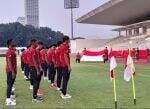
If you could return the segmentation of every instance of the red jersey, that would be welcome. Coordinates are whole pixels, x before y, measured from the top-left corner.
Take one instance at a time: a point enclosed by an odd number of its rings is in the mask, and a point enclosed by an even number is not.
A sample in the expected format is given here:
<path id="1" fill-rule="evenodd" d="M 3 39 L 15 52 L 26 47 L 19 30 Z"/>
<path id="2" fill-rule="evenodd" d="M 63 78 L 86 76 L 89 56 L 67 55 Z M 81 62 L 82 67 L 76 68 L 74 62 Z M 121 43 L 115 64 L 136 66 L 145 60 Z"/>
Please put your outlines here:
<path id="1" fill-rule="evenodd" d="M 37 60 L 36 58 L 38 66 L 42 65 L 41 64 L 42 58 L 41 60 L 40 50 L 38 49 L 36 49 L 37 56 Z"/>
<path id="2" fill-rule="evenodd" d="M 60 58 L 60 54 L 61 52 L 60 47 L 57 47 L 55 51 L 55 59 L 56 63 L 55 61 L 56 67 L 61 67 Z"/>
<path id="3" fill-rule="evenodd" d="M 35 59 L 37 66 L 38 64 L 38 59 L 37 61 L 38 57 L 38 54 L 36 49 L 34 48 L 29 48 L 29 51 L 27 55 L 28 57 L 28 65 L 31 67 L 36 67 L 33 61 L 33 57 L 36 59 L 36 61 Z"/>
<path id="4" fill-rule="evenodd" d="M 53 53 L 51 52 L 53 52 L 51 48 L 49 48 L 47 52 L 47 59 L 48 63 L 53 63 L 53 58 L 52 60 L 53 56 Z"/>
<path id="5" fill-rule="evenodd" d="M 69 59 L 69 64 L 70 62 L 70 57 L 69 53 L 70 53 L 69 45 L 67 44 L 61 44 L 60 49 L 60 59 L 61 67 L 66 67 L 67 65 L 66 61 L 65 60 L 65 55 L 67 55 Z"/>
<path id="6" fill-rule="evenodd" d="M 82 56 L 78 53 L 77 52 L 76 59 L 80 59 L 81 57 Z"/>
<path id="7" fill-rule="evenodd" d="M 27 54 L 29 50 L 27 48 L 23 53 L 22 51 L 21 57 L 21 61 L 25 63 L 26 64 L 28 64 L 27 58 Z"/>
<path id="8" fill-rule="evenodd" d="M 29 64 L 30 60 L 30 48 L 26 49 L 26 56 L 25 54 L 26 60 L 26 64 L 30 65 Z"/>
<path id="9" fill-rule="evenodd" d="M 17 63 L 16 54 L 14 50 L 10 48 L 9 48 L 6 53 L 6 72 L 8 73 L 12 73 L 12 69 L 16 74 L 17 72 Z M 12 66 L 12 68 L 10 68 L 8 64 L 8 61 L 9 59 Z"/>
<path id="10" fill-rule="evenodd" d="M 46 49 L 44 49 L 40 51 L 41 62 L 42 63 L 40 64 L 45 63 L 46 59 L 47 53 Z"/>
<path id="11" fill-rule="evenodd" d="M 55 66 L 56 64 L 56 57 L 57 59 L 55 51 L 53 48 L 52 53 L 52 61 Z"/>
<path id="12" fill-rule="evenodd" d="M 108 56 L 108 49 L 105 49 L 104 52 L 105 55 Z"/>

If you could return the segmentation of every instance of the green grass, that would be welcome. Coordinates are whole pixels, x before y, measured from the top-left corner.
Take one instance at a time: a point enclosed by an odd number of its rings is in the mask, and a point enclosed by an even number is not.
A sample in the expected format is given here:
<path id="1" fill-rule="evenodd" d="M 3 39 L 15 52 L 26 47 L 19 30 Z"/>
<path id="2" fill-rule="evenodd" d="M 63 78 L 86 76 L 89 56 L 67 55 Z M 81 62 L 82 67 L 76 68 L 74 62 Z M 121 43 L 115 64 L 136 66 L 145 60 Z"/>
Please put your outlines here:
<path id="1" fill-rule="evenodd" d="M 39 109 L 46 108 L 69 108 L 67 109 L 74 108 L 114 108 L 113 90 L 112 83 L 109 78 L 108 75 L 108 65 L 106 65 L 98 63 L 84 63 L 78 64 L 72 63 L 72 69 L 71 76 L 69 84 L 69 93 L 73 96 L 72 99 L 66 100 L 62 100 L 59 95 L 59 93 L 54 90 L 48 88 L 48 84 L 47 81 L 42 81 L 41 86 L 44 90 L 44 95 L 45 101 L 41 103 L 32 103 L 31 100 L 32 96 L 31 92 L 28 87 L 29 87 L 29 83 L 24 80 L 23 76 L 20 72 L 20 68 L 18 69 L 18 73 L 16 82 L 17 96 L 17 104 L 14 108 L 26 109 L 26 108 L 30 109 L 33 108 L 37 109 L 38 107 Z M 137 105 L 135 106 L 133 105 L 133 101 L 132 86 L 131 81 L 126 83 L 123 79 L 123 75 L 122 71 L 123 71 L 122 65 L 119 65 L 116 71 L 117 96 L 118 98 L 118 107 L 121 108 L 150 108 L 150 67 L 141 65 L 136 65 L 137 76 L 136 77 L 135 81 L 136 89 L 137 101 Z M 0 58 L 0 109 L 3 108 L 8 108 L 6 107 L 5 106 L 5 93 L 6 87 L 5 76 L 5 63 L 4 58 Z"/>

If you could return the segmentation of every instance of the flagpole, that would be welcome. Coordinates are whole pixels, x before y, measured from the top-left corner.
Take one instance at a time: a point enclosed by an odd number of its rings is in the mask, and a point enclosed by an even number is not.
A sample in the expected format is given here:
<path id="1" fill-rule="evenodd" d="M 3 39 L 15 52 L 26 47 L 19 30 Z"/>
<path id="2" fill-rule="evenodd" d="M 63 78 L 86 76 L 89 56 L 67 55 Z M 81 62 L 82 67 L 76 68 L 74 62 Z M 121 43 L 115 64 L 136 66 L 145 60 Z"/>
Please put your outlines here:
<path id="1" fill-rule="evenodd" d="M 136 105 L 136 98 L 135 85 L 134 76 L 132 74 L 132 83 L 133 91 L 134 101 L 134 105 Z"/>
<path id="2" fill-rule="evenodd" d="M 136 97 L 135 84 L 134 75 L 132 73 L 132 82 L 133 94 L 134 101 L 134 105 L 136 105 Z M 131 47 L 129 47 L 129 53 L 131 56 Z M 128 45 L 132 45 L 132 41 L 128 42 L 131 43 Z M 133 73 L 134 73 L 134 72 L 133 71 Z"/>
<path id="3" fill-rule="evenodd" d="M 116 86 L 116 80 L 114 75 L 113 82 L 114 94 L 115 107 L 115 109 L 117 109 L 117 99 Z"/>

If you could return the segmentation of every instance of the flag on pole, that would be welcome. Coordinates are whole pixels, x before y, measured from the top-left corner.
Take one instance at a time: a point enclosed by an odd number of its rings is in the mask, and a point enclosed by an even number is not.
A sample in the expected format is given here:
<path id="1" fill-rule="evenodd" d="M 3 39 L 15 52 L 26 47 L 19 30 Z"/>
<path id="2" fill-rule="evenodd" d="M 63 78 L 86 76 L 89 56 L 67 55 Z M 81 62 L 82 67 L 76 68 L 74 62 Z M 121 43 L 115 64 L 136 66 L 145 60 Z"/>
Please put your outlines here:
<path id="1" fill-rule="evenodd" d="M 116 81 L 114 73 L 115 68 L 117 67 L 117 63 L 115 58 L 114 53 L 112 50 L 112 48 L 109 54 L 110 64 L 110 71 L 109 76 L 110 74 L 110 79 L 113 80 L 113 84 L 114 96 L 115 105 L 115 109 L 117 109 L 117 96 L 116 85 Z"/>
<path id="2" fill-rule="evenodd" d="M 131 56 L 130 50 L 129 49 L 129 53 L 127 58 L 126 67 L 124 71 L 124 80 L 128 82 L 128 80 L 129 82 L 135 72 L 135 69 L 132 57 Z"/>
<path id="3" fill-rule="evenodd" d="M 109 73 L 111 81 L 113 78 L 114 80 L 114 70 L 117 66 L 117 64 L 113 51 L 111 51 L 109 55 L 110 61 L 110 73 Z"/>

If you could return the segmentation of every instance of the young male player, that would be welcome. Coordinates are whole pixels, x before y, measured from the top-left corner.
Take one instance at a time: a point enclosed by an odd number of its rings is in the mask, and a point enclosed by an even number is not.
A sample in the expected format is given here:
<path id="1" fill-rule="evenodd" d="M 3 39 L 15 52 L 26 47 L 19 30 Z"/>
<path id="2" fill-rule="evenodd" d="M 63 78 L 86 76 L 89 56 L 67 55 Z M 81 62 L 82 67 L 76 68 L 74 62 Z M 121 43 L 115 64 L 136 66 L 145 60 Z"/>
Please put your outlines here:
<path id="1" fill-rule="evenodd" d="M 60 47 L 62 43 L 60 40 L 57 45 L 57 47 L 55 51 L 56 59 L 55 58 L 56 63 L 55 61 L 56 66 L 57 76 L 57 90 L 60 91 L 61 89 L 62 75 L 62 69 L 60 61 Z"/>
<path id="2" fill-rule="evenodd" d="M 40 51 L 41 61 L 41 66 L 43 70 L 44 76 L 44 80 L 48 79 L 47 76 L 47 61 L 46 63 L 47 50 L 48 49 L 44 48 Z"/>
<path id="3" fill-rule="evenodd" d="M 31 60 L 31 55 L 30 51 L 31 47 L 31 45 L 30 43 L 28 47 L 27 46 L 26 55 L 26 61 L 27 59 L 25 67 L 25 73 L 26 71 L 26 70 L 30 72 L 28 73 L 30 78 L 30 84 L 29 89 L 32 90 L 33 90 L 33 80 L 31 76 L 30 68 Z M 31 43 L 31 41 L 29 42 Z"/>
<path id="4" fill-rule="evenodd" d="M 62 94 L 61 95 L 62 99 L 72 98 L 71 97 L 68 93 L 67 95 L 67 89 L 68 83 L 70 76 L 71 69 L 70 62 L 70 49 L 69 44 L 70 40 L 69 37 L 65 36 L 63 39 L 63 44 L 61 44 L 60 49 L 61 50 L 60 53 L 60 61 L 62 69 L 62 79 L 63 77 L 62 85 L 62 89 L 61 90 Z"/>
<path id="5" fill-rule="evenodd" d="M 23 65 L 24 71 L 24 78 L 27 82 L 29 80 L 29 76 L 30 70 L 28 65 L 28 61 L 27 57 L 28 59 L 27 55 L 29 51 L 29 47 L 31 46 L 27 46 L 27 49 L 23 51 L 21 56 L 21 60 L 24 66 Z"/>
<path id="6" fill-rule="evenodd" d="M 28 59 L 29 47 L 31 46 L 27 46 L 27 48 L 22 54 L 24 65 L 24 79 L 28 81 L 29 79 L 30 74 L 29 76 L 30 72 L 30 71 L 28 63 Z"/>
<path id="7" fill-rule="evenodd" d="M 16 78 L 17 70 L 17 62 L 15 50 L 15 46 L 16 46 L 13 40 L 14 39 L 11 39 L 7 41 L 8 51 L 7 49 L 6 56 L 6 67 L 7 81 L 7 89 L 6 94 L 7 92 L 6 104 L 7 106 L 12 105 L 16 105 L 16 101 L 12 99 L 11 98 L 12 88 L 14 84 Z"/>
<path id="8" fill-rule="evenodd" d="M 37 94 L 39 86 L 39 82 L 38 77 L 40 76 L 41 72 L 40 73 L 39 59 L 38 54 L 36 49 L 37 45 L 37 40 L 36 39 L 32 39 L 30 42 L 31 48 L 30 46 L 29 52 L 30 56 L 29 54 L 29 60 L 28 64 L 29 62 L 30 74 L 30 78 L 33 83 L 33 97 L 32 102 L 39 102 L 43 100 L 43 99 L 40 98 L 42 97 L 38 97 Z"/>
<path id="9" fill-rule="evenodd" d="M 39 73 L 41 74 L 37 75 L 38 77 L 37 76 L 38 86 L 38 90 L 41 91 L 39 89 L 41 80 L 43 75 L 42 62 L 43 64 L 42 59 L 40 51 L 43 49 L 43 44 L 44 46 L 43 42 L 39 41 L 38 44 L 37 49 L 36 47 L 37 56 L 38 54 L 37 62 L 38 60 L 38 65 L 40 72 Z M 39 93 L 40 93 L 40 92 L 39 91 Z"/>
<path id="10" fill-rule="evenodd" d="M 50 46 L 50 47 L 47 52 L 47 56 L 48 70 L 48 78 L 49 82 L 51 82 L 50 86 L 53 87 L 55 87 L 54 81 L 55 79 L 55 65 L 54 67 L 55 61 L 55 57 L 54 59 L 55 51 L 55 45 L 54 45 Z"/>

